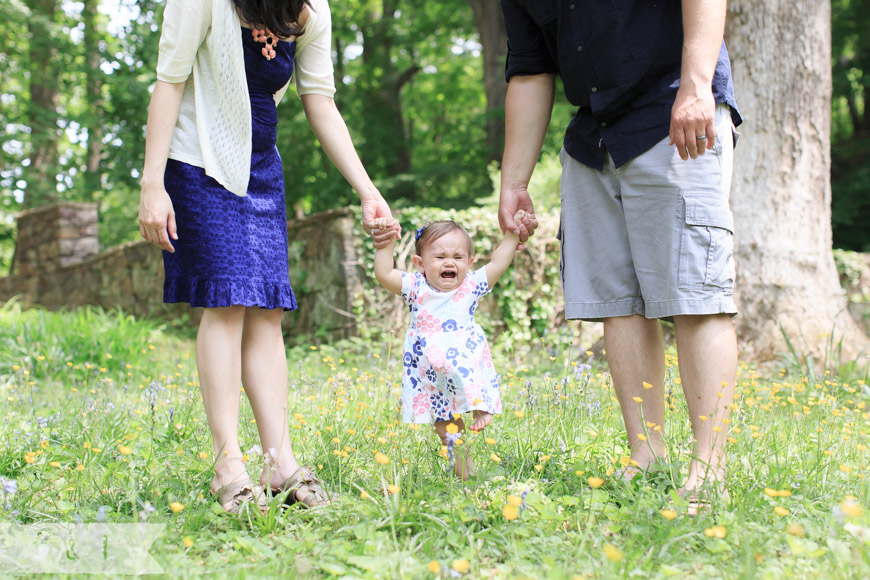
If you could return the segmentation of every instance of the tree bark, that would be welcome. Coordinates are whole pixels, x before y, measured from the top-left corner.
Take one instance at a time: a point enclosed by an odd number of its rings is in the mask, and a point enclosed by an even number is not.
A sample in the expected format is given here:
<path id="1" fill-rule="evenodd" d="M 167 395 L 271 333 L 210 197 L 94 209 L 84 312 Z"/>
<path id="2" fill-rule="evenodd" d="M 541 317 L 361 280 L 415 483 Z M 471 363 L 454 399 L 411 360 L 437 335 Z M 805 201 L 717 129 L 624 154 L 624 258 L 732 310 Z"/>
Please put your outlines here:
<path id="1" fill-rule="evenodd" d="M 56 176 L 58 161 L 58 141 L 57 126 L 58 86 L 57 49 L 52 41 L 53 27 L 57 6 L 56 0 L 31 0 L 27 3 L 32 13 L 28 25 L 30 48 L 30 102 L 28 108 L 29 123 L 31 131 L 31 149 L 26 179 L 27 187 L 23 205 L 25 209 L 56 200 Z"/>
<path id="2" fill-rule="evenodd" d="M 507 84 L 504 78 L 505 60 L 507 49 L 507 39 L 499 0 L 469 0 L 480 39 L 483 54 L 484 84 L 487 103 L 486 116 L 488 161 L 496 161 L 500 163 L 504 146 L 504 134 L 505 128 L 504 113 Z"/>
<path id="3" fill-rule="evenodd" d="M 98 0 L 85 0 L 83 4 L 82 21 L 84 25 L 84 38 L 86 65 L 86 90 L 89 113 L 87 152 L 85 180 L 87 196 L 93 196 L 102 189 L 101 161 L 103 148 L 102 139 L 104 134 L 102 109 L 103 103 L 101 94 L 102 88 L 102 74 L 100 69 L 101 59 L 99 47 L 99 30 L 97 20 Z"/>
<path id="4" fill-rule="evenodd" d="M 366 142 L 379 145 L 364 148 L 361 154 L 365 164 L 383 168 L 387 174 L 392 176 L 407 173 L 412 169 L 411 149 L 402 112 L 401 90 L 420 69 L 415 63 L 403 71 L 399 70 L 393 60 L 393 28 L 399 0 L 382 0 L 381 10 L 373 10 L 361 27 L 364 49 L 362 57 L 368 74 L 363 81 L 365 88 L 363 95 L 366 111 L 366 117 L 363 124 Z M 406 190 L 405 196 L 413 196 L 412 192 Z M 375 154 L 380 155 L 381 159 L 371 159 Z"/>
<path id="5" fill-rule="evenodd" d="M 726 39 L 731 56 L 738 101 L 745 120 L 740 130 L 744 135 L 736 149 L 732 201 L 736 225 L 737 298 L 741 314 L 735 320 L 744 355 L 767 359 L 788 351 L 783 332 L 801 353 L 823 356 L 842 339 L 845 356 L 854 356 L 869 344 L 848 313 L 832 255 L 830 165 L 831 40 L 830 3 L 811 0 L 732 0 L 728 5 Z"/>

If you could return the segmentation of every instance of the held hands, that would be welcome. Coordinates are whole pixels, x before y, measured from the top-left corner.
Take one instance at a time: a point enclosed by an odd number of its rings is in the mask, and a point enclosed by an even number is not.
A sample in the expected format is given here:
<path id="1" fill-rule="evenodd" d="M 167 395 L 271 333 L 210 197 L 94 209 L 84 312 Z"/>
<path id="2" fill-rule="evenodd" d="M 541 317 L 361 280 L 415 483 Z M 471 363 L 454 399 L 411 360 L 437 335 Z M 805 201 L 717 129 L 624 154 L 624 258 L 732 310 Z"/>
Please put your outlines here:
<path id="1" fill-rule="evenodd" d="M 373 237 L 373 243 L 375 248 L 382 248 L 387 246 L 391 242 L 399 238 L 401 234 L 401 228 L 397 221 L 392 217 L 390 209 L 385 200 L 378 193 L 377 197 L 371 197 L 361 202 L 363 227 L 366 232 Z"/>
<path id="2" fill-rule="evenodd" d="M 682 160 L 696 159 L 698 155 L 703 155 L 707 148 L 713 150 L 716 138 L 715 129 L 715 102 L 710 85 L 700 89 L 693 89 L 687 84 L 680 84 L 672 111 L 669 138 L 669 144 L 676 146 L 678 153 Z"/>
<path id="3" fill-rule="evenodd" d="M 373 243 L 375 248 L 380 249 L 392 246 L 401 234 L 401 227 L 398 221 L 391 217 L 383 217 L 375 219 L 370 233 L 373 237 Z"/>
<path id="4" fill-rule="evenodd" d="M 162 184 L 150 187 L 143 184 L 140 192 L 139 227 L 141 236 L 149 242 L 171 253 L 175 251 L 170 239 L 174 240 L 178 239 L 175 214 L 171 200 Z"/>
<path id="5" fill-rule="evenodd" d="M 524 249 L 524 244 L 537 228 L 538 224 L 530 195 L 524 187 L 511 190 L 501 191 L 498 214 L 499 224 L 502 230 L 506 234 L 510 232 L 518 236 L 519 240 L 518 250 Z"/>

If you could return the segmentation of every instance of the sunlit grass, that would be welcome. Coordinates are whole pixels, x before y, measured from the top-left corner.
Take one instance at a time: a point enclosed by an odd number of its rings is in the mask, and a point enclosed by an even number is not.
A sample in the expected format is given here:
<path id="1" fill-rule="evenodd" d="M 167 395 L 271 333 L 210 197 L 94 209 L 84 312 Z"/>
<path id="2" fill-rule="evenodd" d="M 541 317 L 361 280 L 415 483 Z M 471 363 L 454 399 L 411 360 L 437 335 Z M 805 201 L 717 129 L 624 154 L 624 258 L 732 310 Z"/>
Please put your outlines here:
<path id="1" fill-rule="evenodd" d="M 811 382 L 794 367 L 762 373 L 741 364 L 734 412 L 724 431 L 729 438 L 729 504 L 716 503 L 712 512 L 691 519 L 674 491 L 684 477 L 690 451 L 690 432 L 674 357 L 667 358 L 668 409 L 665 431 L 670 457 L 665 469 L 627 485 L 613 481 L 613 472 L 627 462 L 627 445 L 606 367 L 584 348 L 529 355 L 527 367 L 497 361 L 503 378 L 505 410 L 482 435 L 466 434 L 461 445 L 471 445 L 478 475 L 465 485 L 450 476 L 446 454 L 430 427 L 401 424 L 399 346 L 391 344 L 302 347 L 290 351 L 291 433 L 296 451 L 340 497 L 333 505 L 313 511 L 272 509 L 264 516 L 247 511 L 236 517 L 224 515 L 208 493 L 213 458 L 190 343 L 173 337 L 156 324 L 96 310 L 63 314 L 21 310 L 13 304 L 0 311 L 0 417 L 0 476 L 18 488 L 2 494 L 0 522 L 148 522 L 168 525 L 150 551 L 169 575 L 182 577 L 216 573 L 233 577 L 517 577 L 606 578 L 622 576 L 696 578 L 846 578 L 870 576 L 867 458 L 870 390 L 861 376 L 828 376 Z M 241 436 L 250 473 L 256 478 L 263 466 L 255 424 L 243 397 Z"/>

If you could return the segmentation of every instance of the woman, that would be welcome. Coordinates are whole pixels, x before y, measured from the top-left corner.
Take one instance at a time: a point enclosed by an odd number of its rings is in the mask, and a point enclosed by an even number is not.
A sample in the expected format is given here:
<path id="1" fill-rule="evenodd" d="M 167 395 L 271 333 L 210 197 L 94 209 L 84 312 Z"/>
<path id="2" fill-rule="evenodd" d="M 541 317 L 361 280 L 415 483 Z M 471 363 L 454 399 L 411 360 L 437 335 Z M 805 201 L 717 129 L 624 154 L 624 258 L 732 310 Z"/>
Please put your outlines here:
<path id="1" fill-rule="evenodd" d="M 293 75 L 308 121 L 326 153 L 361 198 L 364 226 L 370 234 L 375 218 L 392 217 L 388 206 L 365 172 L 332 97 L 335 91 L 331 53 L 331 20 L 327 0 L 168 0 L 165 8 L 157 68 L 157 80 L 149 108 L 139 214 L 140 234 L 163 249 L 165 271 L 164 300 L 204 307 L 196 343 L 197 369 L 216 458 L 211 490 L 226 511 L 236 513 L 245 501 L 266 509 L 263 488 L 254 484 L 246 471 L 238 438 L 239 384 L 243 385 L 255 415 L 266 462 L 259 484 L 309 507 L 329 500 L 314 472 L 298 464 L 289 440 L 286 357 L 281 330 L 282 312 L 297 307 L 288 277 L 286 215 L 281 161 L 276 148 L 276 107 Z M 376 244 L 385 243 L 389 232 L 375 237 Z"/>

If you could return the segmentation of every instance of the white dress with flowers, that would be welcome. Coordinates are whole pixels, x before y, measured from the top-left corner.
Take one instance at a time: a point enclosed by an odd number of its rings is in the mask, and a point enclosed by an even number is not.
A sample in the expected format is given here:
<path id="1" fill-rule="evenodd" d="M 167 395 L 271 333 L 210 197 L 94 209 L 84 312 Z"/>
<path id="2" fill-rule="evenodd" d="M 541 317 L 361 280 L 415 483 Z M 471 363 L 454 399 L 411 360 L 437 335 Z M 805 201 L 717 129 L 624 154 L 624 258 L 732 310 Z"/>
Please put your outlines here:
<path id="1" fill-rule="evenodd" d="M 490 291 L 484 267 L 468 273 L 461 285 L 451 291 L 441 292 L 431 287 L 421 272 L 402 273 L 402 296 L 410 312 L 410 324 L 404 343 L 402 395 L 404 421 L 411 423 L 428 423 L 453 419 L 453 414 L 481 410 L 495 414 L 501 412 L 502 406 L 498 381 L 488 344 L 481 328 L 474 318 L 479 299 Z"/>

